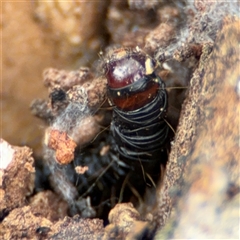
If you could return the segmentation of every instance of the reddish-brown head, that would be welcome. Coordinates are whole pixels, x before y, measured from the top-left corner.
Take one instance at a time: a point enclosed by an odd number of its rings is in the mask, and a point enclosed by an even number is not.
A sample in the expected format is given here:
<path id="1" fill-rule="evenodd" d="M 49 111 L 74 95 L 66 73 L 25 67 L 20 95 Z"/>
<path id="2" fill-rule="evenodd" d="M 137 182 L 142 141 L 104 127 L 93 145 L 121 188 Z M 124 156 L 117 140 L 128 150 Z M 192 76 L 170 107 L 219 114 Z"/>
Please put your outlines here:
<path id="1" fill-rule="evenodd" d="M 108 82 L 109 96 L 112 103 L 117 107 L 121 109 L 126 111 L 133 110 L 140 108 L 151 101 L 157 94 L 159 87 L 158 79 L 154 73 L 154 63 L 152 59 L 138 49 L 134 50 L 131 50 L 124 48 L 114 50 L 108 54 L 108 58 L 105 62 L 105 74 Z"/>

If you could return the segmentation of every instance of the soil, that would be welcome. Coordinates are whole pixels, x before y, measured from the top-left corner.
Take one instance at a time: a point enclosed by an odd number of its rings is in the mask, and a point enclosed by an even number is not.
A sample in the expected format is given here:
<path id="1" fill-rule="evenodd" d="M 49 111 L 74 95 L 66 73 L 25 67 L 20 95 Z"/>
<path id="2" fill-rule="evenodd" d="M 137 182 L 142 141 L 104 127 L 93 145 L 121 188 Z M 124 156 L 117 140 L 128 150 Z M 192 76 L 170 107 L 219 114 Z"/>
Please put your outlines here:
<path id="1" fill-rule="evenodd" d="M 221 3 L 209 1 L 180 1 L 176 4 L 170 4 L 166 1 L 97 1 L 90 4 L 81 1 L 67 2 L 56 1 L 52 3 L 37 1 L 33 3 L 2 3 L 4 16 L 1 28 L 3 35 L 3 88 L 1 92 L 2 114 L 2 131 L 0 163 L 0 239 L 150 239 L 187 238 L 239 238 L 239 197 L 240 192 L 239 179 L 239 135 L 240 57 L 239 47 L 240 37 L 238 11 L 239 3 Z M 108 51 L 119 46 L 129 48 L 140 49 L 153 58 L 158 64 L 156 72 L 165 83 L 168 94 L 168 108 L 166 120 L 172 127 L 173 133 L 169 142 L 171 146 L 166 167 L 160 164 L 162 170 L 156 188 L 140 187 L 131 182 L 115 148 L 116 142 L 111 133 L 112 110 L 107 99 L 107 83 L 102 68 Z M 14 22 L 11 17 L 14 12 L 19 18 Z M 28 31 L 23 31 L 22 26 L 27 26 Z M 31 100 L 31 109 L 32 117 L 28 108 Z M 11 41 L 16 34 L 15 43 Z M 138 193 L 143 189 L 144 194 Z"/>

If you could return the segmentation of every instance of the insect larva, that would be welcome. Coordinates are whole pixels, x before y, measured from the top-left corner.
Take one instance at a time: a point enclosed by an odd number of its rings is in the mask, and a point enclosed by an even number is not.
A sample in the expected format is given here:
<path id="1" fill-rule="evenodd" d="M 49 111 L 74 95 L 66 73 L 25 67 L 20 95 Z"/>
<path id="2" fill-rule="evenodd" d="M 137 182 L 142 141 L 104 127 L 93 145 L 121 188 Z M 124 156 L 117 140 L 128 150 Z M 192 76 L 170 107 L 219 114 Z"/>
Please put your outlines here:
<path id="1" fill-rule="evenodd" d="M 154 69 L 155 62 L 144 53 L 138 49 L 131 50 L 124 48 L 112 50 L 105 62 L 104 68 L 106 77 L 108 82 L 108 94 L 110 102 L 113 106 L 113 117 L 111 125 L 111 129 L 116 143 L 116 149 L 122 159 L 124 159 L 136 172 L 139 167 L 147 174 L 149 174 L 156 179 L 160 172 L 160 164 L 164 162 L 163 152 L 165 152 L 165 146 L 168 135 L 169 128 L 164 118 L 166 114 L 167 106 L 167 94 L 165 86 L 160 77 L 155 74 Z"/>

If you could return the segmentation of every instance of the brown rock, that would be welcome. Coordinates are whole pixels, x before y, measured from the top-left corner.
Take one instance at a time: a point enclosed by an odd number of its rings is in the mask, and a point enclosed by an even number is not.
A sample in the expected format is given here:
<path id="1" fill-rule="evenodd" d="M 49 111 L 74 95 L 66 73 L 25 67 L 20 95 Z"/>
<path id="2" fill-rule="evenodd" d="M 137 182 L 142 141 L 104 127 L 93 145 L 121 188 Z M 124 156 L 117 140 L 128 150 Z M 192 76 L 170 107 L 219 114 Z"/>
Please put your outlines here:
<path id="1" fill-rule="evenodd" d="M 50 239 L 69 239 L 76 240 L 99 239 L 103 236 L 104 230 L 103 225 L 103 221 L 99 219 L 83 219 L 76 215 L 76 216 L 72 218 L 66 217 L 61 221 L 60 221 L 53 226 L 52 230 L 53 230 L 51 234 Z"/>
<path id="2" fill-rule="evenodd" d="M 105 43 L 105 38 L 104 20 L 109 2 L 103 1 L 91 1 L 89 2 L 78 0 L 67 2 L 57 1 L 51 2 L 35 1 L 34 6 L 35 16 L 42 26 L 43 30 L 48 31 L 48 36 L 54 41 L 57 46 L 58 54 L 74 58 L 78 63 L 83 64 L 95 58 L 99 50 Z"/>
<path id="3" fill-rule="evenodd" d="M 49 90 L 49 91 L 54 88 L 60 88 L 66 91 L 68 90 L 75 85 L 81 85 L 85 82 L 90 80 L 94 77 L 93 76 L 88 68 L 83 68 L 83 67 L 78 70 L 74 71 L 69 71 L 54 69 L 53 68 L 45 69 L 43 73 L 43 80 L 44 84 Z"/>
<path id="4" fill-rule="evenodd" d="M 164 186 L 159 193 L 158 222 L 161 226 L 168 218 L 173 205 L 173 212 L 168 225 L 158 237 L 168 236 L 168 230 L 171 229 L 171 237 L 176 238 L 238 238 L 239 220 L 239 206 L 237 202 L 240 190 L 239 181 L 239 148 L 238 143 L 239 133 L 238 129 L 239 121 L 239 83 L 240 73 L 239 69 L 240 59 L 239 45 L 240 39 L 239 20 L 226 19 L 223 28 L 217 37 L 213 51 L 209 56 L 208 51 L 203 51 L 199 66 L 192 79 L 188 98 L 184 104 L 183 111 L 180 119 L 179 130 L 176 135 L 175 141 L 167 168 Z"/>
<path id="5" fill-rule="evenodd" d="M 130 240 L 137 239 L 152 239 L 154 232 L 152 228 L 150 223 L 142 220 L 140 215 L 138 211 L 134 208 L 132 203 L 121 203 L 119 204 L 118 204 L 110 211 L 109 216 L 109 220 L 110 224 L 105 228 L 105 233 L 103 239 L 126 239 Z"/>
<path id="6" fill-rule="evenodd" d="M 29 148 L 25 147 L 14 147 L 10 145 L 2 139 L 0 141 L 1 152 L 1 156 L 0 163 L 1 161 L 0 172 L 0 209 L 1 215 L 8 212 L 17 207 L 21 207 L 25 205 L 27 196 L 31 195 L 33 191 L 34 185 L 35 170 L 33 164 L 32 152 Z"/>
<path id="7" fill-rule="evenodd" d="M 64 218 L 67 214 L 68 204 L 62 200 L 59 196 L 52 192 L 48 190 L 47 191 L 43 191 L 38 193 L 33 196 L 30 200 L 29 206 L 30 206 L 32 210 L 30 211 L 36 216 L 40 216 L 44 217 L 50 221 L 53 222 L 57 221 Z"/>
<path id="8" fill-rule="evenodd" d="M 0 226 L 0 236 L 4 239 L 38 239 L 46 239 L 47 232 L 48 233 L 51 229 L 52 223 L 48 220 L 46 218 L 34 216 L 29 206 L 26 206 L 22 208 L 17 208 L 10 212 L 10 213 L 2 222 Z"/>
<path id="9" fill-rule="evenodd" d="M 51 129 L 44 135 L 46 136 L 45 140 L 45 144 L 50 148 L 55 150 L 55 157 L 56 161 L 60 164 L 67 164 L 71 162 L 74 158 L 74 152 L 77 145 L 65 132 L 61 132 L 57 130 L 53 129 Z"/>

